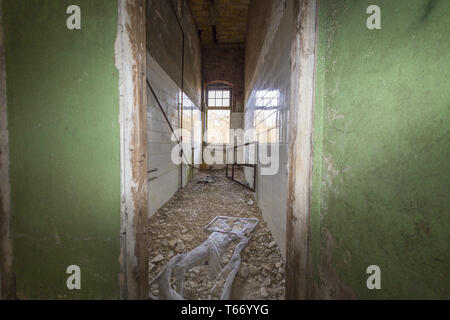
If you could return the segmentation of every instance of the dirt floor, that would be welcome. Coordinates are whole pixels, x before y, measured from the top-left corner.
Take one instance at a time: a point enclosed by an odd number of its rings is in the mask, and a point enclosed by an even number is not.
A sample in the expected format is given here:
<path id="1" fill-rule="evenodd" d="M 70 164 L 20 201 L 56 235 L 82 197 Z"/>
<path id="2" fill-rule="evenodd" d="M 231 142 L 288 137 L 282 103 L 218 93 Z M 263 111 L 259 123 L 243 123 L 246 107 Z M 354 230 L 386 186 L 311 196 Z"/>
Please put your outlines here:
<path id="1" fill-rule="evenodd" d="M 149 227 L 150 239 L 149 279 L 151 280 L 162 270 L 165 265 L 174 255 L 191 250 L 203 243 L 210 235 L 203 229 L 217 216 L 227 216 L 253 218 L 259 219 L 259 224 L 252 233 L 248 246 L 242 253 L 242 263 L 234 282 L 231 299 L 241 300 L 262 299 L 284 299 L 285 282 L 284 277 L 285 268 L 280 251 L 266 225 L 256 204 L 254 193 L 243 187 L 218 178 L 208 179 L 209 183 L 204 182 L 206 174 L 199 172 L 187 186 L 180 191 L 154 215 L 150 219 Z M 184 298 L 192 300 L 200 300 L 219 299 L 223 283 L 219 283 L 215 290 L 211 292 L 214 282 L 208 279 L 208 266 L 199 266 L 190 270 L 186 275 L 185 291 Z M 235 246 L 231 246 L 224 256 L 222 262 L 223 266 L 230 258 Z M 224 176 L 225 171 L 212 171 L 212 174 Z M 156 287 L 151 289 L 153 294 L 157 297 L 158 291 Z M 240 170 L 236 175 L 243 180 L 243 174 Z"/>

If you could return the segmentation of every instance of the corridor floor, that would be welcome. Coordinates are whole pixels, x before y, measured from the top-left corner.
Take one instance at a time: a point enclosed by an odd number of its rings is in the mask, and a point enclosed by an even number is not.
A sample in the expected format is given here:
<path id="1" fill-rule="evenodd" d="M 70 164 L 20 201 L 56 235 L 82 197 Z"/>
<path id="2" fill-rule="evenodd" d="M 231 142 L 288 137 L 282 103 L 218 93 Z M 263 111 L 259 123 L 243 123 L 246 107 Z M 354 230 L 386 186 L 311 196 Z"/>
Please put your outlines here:
<path id="1" fill-rule="evenodd" d="M 186 187 L 181 190 L 155 214 L 150 218 L 149 227 L 150 239 L 149 280 L 153 279 L 173 256 L 179 253 L 190 251 L 205 241 L 209 235 L 204 229 L 209 222 L 217 216 L 229 216 L 253 218 L 258 218 L 260 222 L 253 232 L 247 247 L 242 253 L 242 262 L 234 282 L 231 299 L 242 300 L 265 299 L 279 300 L 284 298 L 285 283 L 284 276 L 284 265 L 280 251 L 264 221 L 256 204 L 254 193 L 236 184 L 217 178 L 208 179 L 209 183 L 204 182 L 206 174 L 200 172 L 195 177 Z M 208 266 L 200 266 L 192 269 L 186 274 L 185 291 L 185 299 L 196 300 L 219 299 L 222 288 L 220 284 L 212 293 L 213 282 L 208 279 Z M 224 256 L 222 262 L 223 266 L 230 258 L 234 247 L 231 247 Z M 214 175 L 224 176 L 224 171 L 212 171 Z M 151 288 L 153 294 L 158 295 L 157 288 Z M 243 178 L 243 172 L 239 173 Z"/>

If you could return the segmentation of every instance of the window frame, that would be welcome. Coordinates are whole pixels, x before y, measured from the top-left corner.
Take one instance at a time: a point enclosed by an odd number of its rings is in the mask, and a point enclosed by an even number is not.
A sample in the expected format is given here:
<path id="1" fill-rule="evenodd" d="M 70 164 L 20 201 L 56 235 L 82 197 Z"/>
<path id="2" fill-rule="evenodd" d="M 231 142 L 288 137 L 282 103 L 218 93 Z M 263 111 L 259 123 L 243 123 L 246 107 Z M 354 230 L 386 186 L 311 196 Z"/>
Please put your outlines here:
<path id="1" fill-rule="evenodd" d="M 206 130 L 209 130 L 208 122 L 209 118 L 209 110 L 228 110 L 229 112 L 229 129 L 231 129 L 231 118 L 232 114 L 233 96 L 233 88 L 230 86 L 225 85 L 219 86 L 215 85 L 211 85 L 206 88 L 206 104 L 205 102 L 206 108 L 206 121 L 205 126 Z M 210 91 L 229 91 L 229 100 L 230 102 L 228 107 L 224 107 L 210 106 L 209 103 L 209 95 Z M 206 137 L 207 141 L 208 144 L 213 145 L 225 145 L 230 144 L 230 141 L 226 142 L 224 142 L 221 144 L 214 143 L 210 143 L 208 137 Z M 230 140 L 229 137 L 228 140 Z"/>
<path id="2" fill-rule="evenodd" d="M 232 87 L 228 86 L 208 86 L 206 92 L 207 90 L 206 99 L 206 104 L 208 109 L 218 109 L 216 110 L 223 109 L 221 110 L 231 109 L 233 104 L 232 93 Z M 210 106 L 209 103 L 210 98 L 209 97 L 210 91 L 228 91 L 229 93 L 229 106 Z M 223 101 L 225 99 L 223 98 L 219 98 Z M 218 99 L 216 98 L 212 98 L 216 100 Z"/>

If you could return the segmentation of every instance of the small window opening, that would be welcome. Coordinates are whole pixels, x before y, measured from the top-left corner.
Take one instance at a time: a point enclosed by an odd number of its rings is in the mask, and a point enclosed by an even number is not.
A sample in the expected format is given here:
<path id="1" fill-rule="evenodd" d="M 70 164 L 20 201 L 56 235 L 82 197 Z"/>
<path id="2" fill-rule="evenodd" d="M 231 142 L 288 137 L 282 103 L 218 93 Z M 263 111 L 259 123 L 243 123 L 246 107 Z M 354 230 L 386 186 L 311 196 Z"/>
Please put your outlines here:
<path id="1" fill-rule="evenodd" d="M 218 108 L 227 107 L 231 107 L 231 89 L 209 89 L 208 92 L 208 106 L 209 108 L 214 107 L 220 107 Z"/>

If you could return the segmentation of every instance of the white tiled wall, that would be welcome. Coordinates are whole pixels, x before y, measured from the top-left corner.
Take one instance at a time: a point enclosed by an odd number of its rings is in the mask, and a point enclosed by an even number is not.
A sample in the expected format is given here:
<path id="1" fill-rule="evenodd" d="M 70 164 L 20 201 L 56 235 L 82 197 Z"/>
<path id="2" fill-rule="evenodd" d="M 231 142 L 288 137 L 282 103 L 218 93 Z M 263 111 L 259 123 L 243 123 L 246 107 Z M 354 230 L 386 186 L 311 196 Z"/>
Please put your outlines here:
<path id="1" fill-rule="evenodd" d="M 172 133 L 150 89 L 148 89 L 147 119 L 148 123 L 147 127 L 148 141 L 148 167 L 149 215 L 151 216 L 173 196 L 181 186 L 181 174 L 180 165 L 176 165 L 172 162 L 171 155 L 172 149 L 177 143 L 171 140 Z M 175 83 L 158 64 L 151 55 L 147 54 L 147 77 L 157 96 L 174 130 L 179 128 L 181 119 L 180 114 L 179 104 L 181 96 L 181 90 Z M 185 94 L 183 97 L 183 128 L 191 132 L 183 137 L 184 141 L 190 140 L 194 140 L 194 130 L 201 130 L 201 124 L 196 123 L 195 119 L 200 120 L 200 111 Z M 196 150 L 194 156 L 198 159 L 200 150 L 200 141 L 195 141 Z M 186 168 L 183 169 L 183 186 L 186 182 Z"/>
<path id="2" fill-rule="evenodd" d="M 265 56 L 260 57 L 259 66 L 256 72 L 254 85 L 247 101 L 244 119 L 246 129 L 252 128 L 254 132 L 254 140 L 258 142 L 258 149 L 267 143 L 274 148 L 279 147 L 279 169 L 275 175 L 261 175 L 261 159 L 258 158 L 258 166 L 256 184 L 257 201 L 262 211 L 263 216 L 282 252 L 285 256 L 287 195 L 288 134 L 289 105 L 290 83 L 290 53 L 291 47 L 289 17 L 285 14 L 276 34 Z M 245 169 L 247 181 L 251 184 L 253 180 L 253 169 Z"/>

